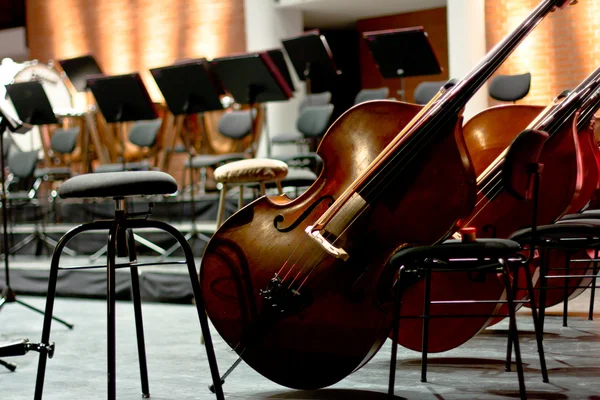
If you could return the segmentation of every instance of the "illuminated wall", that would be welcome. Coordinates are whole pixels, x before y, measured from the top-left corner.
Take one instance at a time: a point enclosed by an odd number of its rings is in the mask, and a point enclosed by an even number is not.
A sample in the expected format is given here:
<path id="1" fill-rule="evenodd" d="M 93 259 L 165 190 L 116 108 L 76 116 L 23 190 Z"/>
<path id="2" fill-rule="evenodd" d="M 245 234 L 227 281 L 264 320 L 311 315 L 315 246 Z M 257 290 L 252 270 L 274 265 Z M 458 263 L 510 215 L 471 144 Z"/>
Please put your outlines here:
<path id="1" fill-rule="evenodd" d="M 28 43 L 31 57 L 44 62 L 89 54 L 93 54 L 107 75 L 140 71 L 154 100 L 162 100 L 161 96 L 148 71 L 149 68 L 168 65 L 179 59 L 201 57 L 212 58 L 245 51 L 244 11 L 243 0 L 26 0 Z"/>
<path id="2" fill-rule="evenodd" d="M 497 73 L 503 74 L 532 73 L 531 93 L 519 103 L 545 105 L 558 94 L 564 90 L 573 88 L 600 65 L 600 1 L 581 1 L 577 4 L 549 15 L 517 49 Z M 538 4 L 540 0 L 486 0 L 486 36 L 488 49 L 490 49 L 523 20 L 530 11 Z"/>

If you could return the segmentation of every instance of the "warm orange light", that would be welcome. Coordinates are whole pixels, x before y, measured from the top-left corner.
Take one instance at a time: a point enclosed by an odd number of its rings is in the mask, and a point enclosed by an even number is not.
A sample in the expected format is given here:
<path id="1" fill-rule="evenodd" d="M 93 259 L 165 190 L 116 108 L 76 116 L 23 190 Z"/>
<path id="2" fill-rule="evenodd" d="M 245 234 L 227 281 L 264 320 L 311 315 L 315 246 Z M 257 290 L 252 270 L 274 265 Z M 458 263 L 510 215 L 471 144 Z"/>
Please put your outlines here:
<path id="1" fill-rule="evenodd" d="M 498 74 L 515 74 L 531 72 L 532 80 L 530 94 L 518 103 L 529 104 L 546 104 L 563 90 L 573 88 L 579 83 L 600 64 L 600 42 L 597 38 L 597 34 L 600 30 L 600 19 L 593 16 L 600 15 L 600 4 L 596 2 L 579 2 L 579 4 L 550 14 L 518 48 L 501 67 Z M 537 4 L 538 0 L 486 0 L 486 20 L 487 45 L 490 49 L 515 27 Z"/>

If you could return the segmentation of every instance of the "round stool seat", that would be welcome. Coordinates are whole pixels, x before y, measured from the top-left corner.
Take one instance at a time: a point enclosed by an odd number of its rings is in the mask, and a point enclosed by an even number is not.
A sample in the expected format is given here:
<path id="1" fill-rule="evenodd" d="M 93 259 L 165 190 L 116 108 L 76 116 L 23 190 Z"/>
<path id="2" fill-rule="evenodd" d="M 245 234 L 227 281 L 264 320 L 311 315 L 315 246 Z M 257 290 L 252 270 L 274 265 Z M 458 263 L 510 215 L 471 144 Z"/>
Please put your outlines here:
<path id="1" fill-rule="evenodd" d="M 276 181 L 285 178 L 288 172 L 288 167 L 286 163 L 278 160 L 255 158 L 236 161 L 229 163 L 219 167 L 214 170 L 214 177 L 217 182 L 228 184 L 241 184 L 255 182 Z"/>
<path id="2" fill-rule="evenodd" d="M 177 191 L 177 184 L 174 178 L 166 173 L 158 171 L 126 171 L 122 172 L 92 173 L 80 175 L 72 178 L 64 182 L 59 188 L 58 193 L 61 198 L 89 198 L 98 197 L 119 198 L 129 196 L 158 195 L 171 194 Z"/>

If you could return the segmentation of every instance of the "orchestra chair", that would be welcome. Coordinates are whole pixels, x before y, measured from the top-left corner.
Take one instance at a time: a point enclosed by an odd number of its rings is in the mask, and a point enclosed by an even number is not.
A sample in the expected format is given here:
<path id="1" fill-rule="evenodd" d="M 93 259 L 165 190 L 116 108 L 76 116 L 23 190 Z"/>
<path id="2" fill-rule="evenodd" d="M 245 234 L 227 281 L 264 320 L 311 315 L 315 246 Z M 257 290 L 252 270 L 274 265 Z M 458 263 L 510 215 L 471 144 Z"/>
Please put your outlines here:
<path id="1" fill-rule="evenodd" d="M 589 287 L 591 291 L 588 315 L 588 320 L 593 320 L 596 282 L 600 267 L 598 263 L 598 257 L 600 253 L 600 210 L 589 210 L 582 213 L 567 215 L 553 224 L 538 226 L 538 238 L 532 239 L 530 229 L 522 229 L 512 234 L 511 239 L 538 249 L 541 255 L 540 264 L 540 285 L 539 300 L 540 318 L 542 333 L 544 327 L 547 290 L 558 290 L 563 289 L 563 326 L 568 327 L 569 289 L 584 289 Z M 550 249 L 558 249 L 566 252 L 565 263 L 561 273 L 550 275 L 546 254 Z M 575 260 L 571 257 L 580 250 L 594 250 L 594 260 Z M 549 289 L 547 284 L 550 279 L 559 279 L 564 281 L 563 286 L 554 286 Z M 571 266 L 574 263 L 592 263 L 592 271 L 585 267 L 580 268 Z M 583 279 L 590 279 L 590 285 L 581 285 L 577 282 L 574 287 L 570 282 L 573 278 L 578 282 Z"/>
<path id="2" fill-rule="evenodd" d="M 257 184 L 261 195 L 266 195 L 266 184 L 274 182 L 278 189 L 280 195 L 284 192 L 281 183 L 288 173 L 288 165 L 280 160 L 261 158 L 250 159 L 235 161 L 216 168 L 214 172 L 214 176 L 220 190 L 220 194 L 217 218 L 217 228 L 220 227 L 224 219 L 227 192 L 233 187 L 239 186 L 238 209 L 242 208 L 244 204 L 244 186 L 248 185 Z"/>
<path id="3" fill-rule="evenodd" d="M 463 241 L 452 240 L 436 245 L 405 248 L 396 253 L 390 261 L 390 266 L 399 273 L 395 286 L 395 296 L 392 351 L 390 366 L 389 394 L 393 396 L 395 376 L 398 334 L 401 327 L 400 314 L 402 299 L 402 288 L 422 276 L 425 280 L 424 305 L 423 312 L 421 381 L 426 382 L 429 335 L 429 320 L 437 316 L 430 314 L 431 272 L 446 273 L 472 271 L 478 273 L 502 274 L 506 292 L 506 301 L 497 301 L 507 304 L 509 316 L 509 331 L 507 347 L 506 370 L 510 372 L 510 366 L 513 344 L 515 353 L 520 395 L 522 399 L 526 399 L 526 394 L 516 318 L 516 303 L 530 302 L 543 381 L 548 382 L 547 371 L 542 340 L 542 334 L 535 303 L 531 273 L 528 266 L 530 260 L 524 260 L 520 254 L 521 246 L 517 241 L 502 239 L 474 239 L 468 236 L 468 228 L 463 231 Z M 539 180 L 542 167 L 537 161 L 548 135 L 544 131 L 526 130 L 517 136 L 509 148 L 503 164 L 502 177 L 505 190 L 520 200 L 531 200 L 533 210 L 533 221 L 537 220 L 537 207 Z M 514 296 L 516 289 L 510 279 L 510 272 L 517 276 L 517 268 L 524 268 L 529 300 L 517 301 Z M 477 300 L 458 301 L 436 301 L 436 304 L 476 303 Z M 448 318 L 448 314 L 439 317 Z M 470 316 L 461 314 L 461 318 Z M 482 317 L 474 315 L 470 317 Z"/>
<path id="4" fill-rule="evenodd" d="M 300 103 L 299 108 L 299 113 L 307 106 L 318 106 L 330 104 L 332 97 L 332 93 L 328 91 L 325 92 L 305 94 L 307 95 L 304 98 Z"/>
<path id="5" fill-rule="evenodd" d="M 298 146 L 298 153 L 306 153 L 303 148 L 308 147 L 310 151 L 314 151 L 322 137 L 330 126 L 330 121 L 334 108 L 333 104 L 327 104 L 323 105 L 307 105 L 301 110 L 296 123 L 296 132 L 280 134 L 272 137 L 271 142 L 272 145 L 295 144 Z"/>
<path id="6" fill-rule="evenodd" d="M 420 83 L 419 83 L 414 92 L 414 103 L 420 105 L 424 105 L 428 103 L 439 91 L 448 81 L 425 81 Z"/>
<path id="7" fill-rule="evenodd" d="M 488 89 L 489 96 L 494 99 L 500 101 L 517 103 L 515 102 L 525 97 L 530 92 L 531 76 L 530 72 L 518 75 L 498 75 L 491 79 Z"/>
<path id="8" fill-rule="evenodd" d="M 107 359 L 108 399 L 116 399 L 116 339 L 115 276 L 117 269 L 129 268 L 131 275 L 132 299 L 134 310 L 142 393 L 142 397 L 146 398 L 150 396 L 149 388 L 139 282 L 138 267 L 171 264 L 187 266 L 202 334 L 205 339 L 205 348 L 217 399 L 224 399 L 208 321 L 204 309 L 193 253 L 183 235 L 176 229 L 165 222 L 149 219 L 154 204 L 150 203 L 148 212 L 128 213 L 126 200 L 132 197 L 172 194 L 177 191 L 177 182 L 169 175 L 159 171 L 126 171 L 99 174 L 95 173 L 79 175 L 64 182 L 59 188 L 59 196 L 64 199 L 111 198 L 115 201 L 115 213 L 113 219 L 96 221 L 78 226 L 66 233 L 58 242 L 51 260 L 47 297 L 41 342 L 50 346 L 50 333 L 58 275 L 59 271 L 98 268 L 106 268 L 107 290 Z M 60 267 L 60 259 L 66 245 L 76 236 L 87 231 L 108 231 L 107 265 L 97 265 Z M 185 257 L 185 261 L 138 263 L 133 230 L 155 228 L 169 234 L 180 244 Z M 35 392 L 35 399 L 40 400 L 42 396 L 48 354 L 41 352 L 39 359 Z M 117 257 L 128 257 L 128 262 L 117 262 Z"/>
<path id="9" fill-rule="evenodd" d="M 60 127 L 54 131 L 50 140 L 50 147 L 54 160 L 52 160 L 54 163 L 42 168 L 37 168 L 33 173 L 38 185 L 44 182 L 60 182 L 70 178 L 72 176 L 71 163 L 71 157 L 77 145 L 77 142 L 80 135 L 80 127 L 75 127 L 66 129 Z M 56 221 L 57 217 L 56 208 L 56 198 L 57 192 L 51 188 L 49 198 L 51 206 L 51 210 L 54 215 Z M 54 165 L 61 163 L 61 158 L 65 160 L 66 166 Z"/>
<path id="10" fill-rule="evenodd" d="M 147 121 L 137 121 L 133 123 L 128 135 L 129 141 L 133 144 L 141 148 L 149 149 L 149 158 L 156 157 L 155 151 L 157 140 L 162 122 L 161 118 Z M 126 162 L 124 153 L 122 163 L 117 163 L 101 164 L 94 169 L 95 173 L 117 172 L 124 171 L 147 171 L 153 169 L 156 165 L 156 159 L 152 162 L 145 160 L 134 162 Z"/>
<path id="11" fill-rule="evenodd" d="M 9 152 L 7 164 L 8 176 L 5 185 L 6 188 L 17 186 L 18 190 L 12 190 L 8 189 L 6 194 L 8 207 L 12 212 L 13 217 L 18 210 L 24 211 L 29 206 L 33 207 L 34 212 L 33 219 L 33 232 L 17 243 L 12 246 L 8 251 L 9 255 L 15 254 L 34 241 L 36 242 L 36 256 L 41 255 L 42 245 L 46 245 L 50 248 L 54 248 L 57 242 L 45 234 L 45 218 L 47 214 L 47 210 L 41 205 L 37 196 L 42 180 L 34 177 L 38 161 L 39 151 L 35 150 L 26 152 L 18 151 Z M 67 247 L 66 252 L 71 255 L 75 255 L 74 251 Z M 20 215 L 26 215 L 22 211 Z"/>
<path id="12" fill-rule="evenodd" d="M 251 147 L 246 149 L 241 148 L 244 139 L 252 134 L 256 116 L 256 112 L 248 110 L 233 110 L 225 112 L 219 120 L 218 127 L 218 132 L 227 138 L 238 141 L 238 147 L 236 152 L 221 154 L 202 154 L 191 157 L 185 162 L 182 180 L 185 184 L 187 174 L 186 170 L 191 169 L 191 177 L 195 176 L 194 171 L 200 171 L 200 193 L 203 195 L 206 189 L 207 173 L 207 169 L 213 169 L 229 162 L 240 160 L 251 157 L 255 151 Z M 193 193 L 194 178 L 192 178 L 191 184 Z"/>
<path id="13" fill-rule="evenodd" d="M 354 105 L 356 105 L 368 101 L 379 100 L 383 100 L 388 98 L 389 91 L 389 87 L 380 87 L 382 88 L 368 89 L 363 89 L 359 91 L 354 100 Z"/>

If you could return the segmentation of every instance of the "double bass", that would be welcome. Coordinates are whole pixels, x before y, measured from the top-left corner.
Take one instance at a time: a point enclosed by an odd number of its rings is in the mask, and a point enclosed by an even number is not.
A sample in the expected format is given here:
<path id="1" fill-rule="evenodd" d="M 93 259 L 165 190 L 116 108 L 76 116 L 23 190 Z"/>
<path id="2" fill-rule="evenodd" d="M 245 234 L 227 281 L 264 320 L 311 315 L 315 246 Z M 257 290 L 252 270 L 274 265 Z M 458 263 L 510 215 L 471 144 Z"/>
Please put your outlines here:
<path id="1" fill-rule="evenodd" d="M 600 87 L 600 67 L 565 97 L 559 95 L 548 107 L 516 105 L 506 105 L 489 108 L 474 116 L 463 128 L 464 138 L 476 172 L 478 194 L 476 206 L 469 217 L 465 220 L 464 227 L 476 227 L 478 237 L 497 237 L 506 238 L 513 232 L 532 223 L 532 207 L 529 201 L 518 199 L 503 190 L 500 174 L 503 158 L 506 150 L 518 133 L 527 128 L 547 131 L 550 135 L 540 157 L 544 167 L 540 192 L 539 223 L 551 223 L 573 207 L 582 206 L 581 200 L 585 197 L 589 198 L 597 180 L 597 166 L 593 147 L 589 146 L 589 131 L 583 128 L 586 118 L 578 118 L 578 110 L 589 110 L 588 101 Z M 434 314 L 463 314 L 478 315 L 482 317 L 465 319 L 455 318 L 434 319 L 430 322 L 431 330 L 428 343 L 428 352 L 442 352 L 458 347 L 498 318 L 490 320 L 487 315 L 504 312 L 494 303 L 474 304 L 442 305 L 432 304 L 430 312 Z M 433 273 L 431 283 L 432 300 L 441 299 L 462 300 L 466 299 L 489 300 L 502 299 L 504 295 L 504 282 L 491 275 L 476 277 L 469 273 L 437 274 Z M 402 324 L 405 329 L 399 333 L 398 342 L 403 346 L 420 352 L 422 345 L 420 320 L 406 319 Z M 422 315 L 422 302 L 404 302 L 402 308 L 402 316 Z M 424 282 L 418 282 L 405 290 L 403 297 L 423 299 Z M 594 175 L 584 183 L 584 170 Z M 552 257 L 559 260 L 560 254 L 555 252 Z M 579 120 L 579 130 L 572 124 Z"/>
<path id="2" fill-rule="evenodd" d="M 433 244 L 451 235 L 471 212 L 476 194 L 474 171 L 462 137 L 462 111 L 466 103 L 517 46 L 551 10 L 568 5 L 566 0 L 543 0 L 527 18 L 500 43 L 463 79 L 454 86 L 444 88 L 424 107 L 394 101 L 377 101 L 360 104 L 342 115 L 328 130 L 317 151 L 325 163 L 320 176 L 306 192 L 292 200 L 285 196 L 262 197 L 244 207 L 231 217 L 215 232 L 204 252 L 199 277 L 207 312 L 217 331 L 248 365 L 272 381 L 291 388 L 314 389 L 334 384 L 367 363 L 386 340 L 392 321 L 392 285 L 396 272 L 387 266 L 387 261 L 398 249 L 410 245 Z"/>

